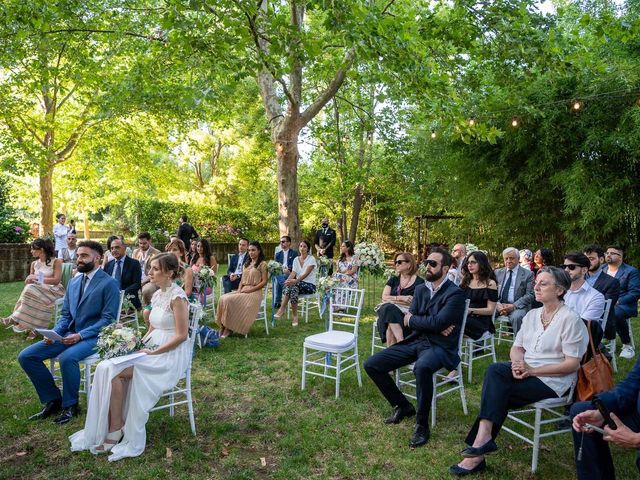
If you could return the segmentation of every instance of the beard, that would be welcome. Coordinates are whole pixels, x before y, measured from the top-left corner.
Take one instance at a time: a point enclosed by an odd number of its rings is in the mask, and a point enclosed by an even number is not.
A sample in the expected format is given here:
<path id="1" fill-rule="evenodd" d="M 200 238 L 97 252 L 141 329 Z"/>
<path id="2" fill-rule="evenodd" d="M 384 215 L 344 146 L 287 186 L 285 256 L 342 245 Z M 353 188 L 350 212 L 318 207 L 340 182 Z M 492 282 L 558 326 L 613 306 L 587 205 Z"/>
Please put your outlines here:
<path id="1" fill-rule="evenodd" d="M 427 281 L 432 282 L 439 280 L 443 276 L 443 272 L 441 268 L 440 270 L 436 272 L 432 272 L 428 271 L 427 272 L 425 276 Z"/>
<path id="2" fill-rule="evenodd" d="M 84 273 L 91 272 L 95 267 L 95 263 L 96 262 L 93 261 L 86 263 L 77 263 L 77 270 L 82 273 Z"/>

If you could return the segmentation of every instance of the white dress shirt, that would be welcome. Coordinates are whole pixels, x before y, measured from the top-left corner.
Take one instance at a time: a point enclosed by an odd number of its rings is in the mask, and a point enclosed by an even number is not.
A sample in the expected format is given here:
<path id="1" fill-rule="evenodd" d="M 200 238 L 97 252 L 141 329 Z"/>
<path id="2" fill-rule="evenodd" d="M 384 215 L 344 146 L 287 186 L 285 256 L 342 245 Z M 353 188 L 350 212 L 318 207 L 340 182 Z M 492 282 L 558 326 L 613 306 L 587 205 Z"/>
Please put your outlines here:
<path id="1" fill-rule="evenodd" d="M 570 307 L 585 321 L 591 320 L 598 322 L 603 330 L 605 326 L 603 322 L 607 319 L 602 319 L 605 307 L 605 300 L 604 296 L 585 281 L 577 291 L 569 290 L 565 293 L 564 302 Z"/>
<path id="2" fill-rule="evenodd" d="M 516 277 L 518 273 L 519 265 L 516 265 L 512 270 L 511 278 L 511 282 L 507 294 L 508 300 L 507 298 L 509 304 L 513 304 L 515 301 Z M 499 298 L 503 297 L 502 296 L 502 290 L 507 281 L 509 277 L 509 269 L 505 267 L 505 275 L 503 280 L 503 284 L 500 289 Z"/>

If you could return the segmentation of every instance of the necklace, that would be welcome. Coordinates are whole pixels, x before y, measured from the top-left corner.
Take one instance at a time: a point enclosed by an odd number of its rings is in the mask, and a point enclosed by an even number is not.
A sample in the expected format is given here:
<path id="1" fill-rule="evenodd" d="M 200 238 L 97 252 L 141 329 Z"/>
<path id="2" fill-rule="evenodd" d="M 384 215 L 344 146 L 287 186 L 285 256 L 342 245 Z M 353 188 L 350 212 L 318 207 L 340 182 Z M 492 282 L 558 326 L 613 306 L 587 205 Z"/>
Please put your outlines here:
<path id="1" fill-rule="evenodd" d="M 399 284 L 401 290 L 407 288 L 407 286 L 411 283 L 412 275 L 407 277 L 409 278 L 407 280 L 403 285 L 402 279 L 403 277 L 404 276 L 400 275 Z"/>
<path id="2" fill-rule="evenodd" d="M 543 309 L 541 315 L 541 322 L 545 330 L 549 325 L 552 321 L 559 310 L 562 306 L 562 304 L 556 308 L 553 312 L 552 314 L 547 317 L 545 310 Z"/>

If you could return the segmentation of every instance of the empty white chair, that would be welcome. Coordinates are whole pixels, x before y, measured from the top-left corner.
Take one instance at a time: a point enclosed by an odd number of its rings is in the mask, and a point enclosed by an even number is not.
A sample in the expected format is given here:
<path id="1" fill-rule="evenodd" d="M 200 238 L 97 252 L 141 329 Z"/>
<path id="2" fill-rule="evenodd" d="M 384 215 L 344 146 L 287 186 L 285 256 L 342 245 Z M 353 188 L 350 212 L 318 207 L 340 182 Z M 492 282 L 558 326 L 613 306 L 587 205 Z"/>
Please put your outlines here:
<path id="1" fill-rule="evenodd" d="M 473 362 L 491 356 L 493 363 L 496 363 L 496 357 L 494 335 L 487 331 L 478 340 L 474 340 L 468 337 L 465 337 L 462 359 L 461 364 L 468 367 L 468 382 L 472 383 L 472 374 Z M 495 317 L 495 309 L 493 312 L 492 322 L 493 324 Z"/>
<path id="2" fill-rule="evenodd" d="M 515 337 L 514 333 L 511 328 L 511 324 L 508 317 L 509 316 L 499 315 L 496 320 L 497 323 L 496 328 L 496 336 L 499 345 L 503 340 L 508 343 L 513 343 Z"/>
<path id="3" fill-rule="evenodd" d="M 303 344 L 302 378 L 301 389 L 305 389 L 307 374 L 335 380 L 335 398 L 339 398 L 341 373 L 355 367 L 358 385 L 362 386 L 357 343 L 358 337 L 358 327 L 364 299 L 364 289 L 358 289 L 338 288 L 333 291 L 330 298 L 329 319 L 328 331 L 306 337 Z M 332 358 L 335 354 L 335 364 Z"/>
<path id="4" fill-rule="evenodd" d="M 195 303 L 189 303 L 189 336 L 187 341 L 190 342 L 191 348 L 190 360 L 185 372 L 175 387 L 163 393 L 155 407 L 150 410 L 150 412 L 165 409 L 169 409 L 170 416 L 174 416 L 176 406 L 186 404 L 188 409 L 188 414 L 192 433 L 196 435 L 196 428 L 194 414 L 191 386 L 191 374 L 193 351 L 200 321 L 202 317 L 202 305 Z M 175 398 L 180 396 L 180 399 Z M 166 403 L 163 402 L 166 398 Z"/>
<path id="5" fill-rule="evenodd" d="M 320 297 L 319 292 L 309 294 L 300 294 L 298 298 L 298 309 L 300 315 L 304 316 L 305 320 L 305 323 L 308 323 L 308 318 L 310 308 L 315 308 L 318 310 L 318 314 L 320 314 L 320 307 L 321 301 Z M 289 319 L 290 313 L 290 302 L 287 305 L 287 319 Z"/>

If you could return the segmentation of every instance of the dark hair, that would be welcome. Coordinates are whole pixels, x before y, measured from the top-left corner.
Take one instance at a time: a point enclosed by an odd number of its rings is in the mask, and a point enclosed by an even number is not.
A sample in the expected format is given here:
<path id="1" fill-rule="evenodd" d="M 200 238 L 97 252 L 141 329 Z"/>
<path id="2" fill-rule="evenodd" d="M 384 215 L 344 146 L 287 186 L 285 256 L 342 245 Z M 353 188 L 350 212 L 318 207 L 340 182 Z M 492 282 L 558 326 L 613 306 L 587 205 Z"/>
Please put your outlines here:
<path id="1" fill-rule="evenodd" d="M 184 215 L 181 215 L 180 220 L 182 220 L 184 222 L 188 222 L 188 218 L 186 214 L 182 214 Z"/>
<path id="2" fill-rule="evenodd" d="M 622 253 L 624 253 L 624 250 L 620 245 L 614 244 L 607 246 L 607 250 L 611 248 L 619 251 Z"/>
<path id="3" fill-rule="evenodd" d="M 300 243 L 301 244 L 303 244 L 304 243 L 307 247 L 310 253 L 311 251 L 311 243 L 309 241 L 305 240 L 301 240 Z"/>
<path id="4" fill-rule="evenodd" d="M 108 250 L 110 250 L 112 241 L 115 240 L 120 239 L 120 237 L 116 235 L 112 235 L 110 236 L 109 236 L 106 243 L 107 249 Z"/>
<path id="5" fill-rule="evenodd" d="M 342 253 L 341 254 L 339 258 L 340 261 L 344 261 L 346 258 L 347 254 L 352 256 L 355 254 L 354 249 L 353 243 L 349 240 L 346 240 L 343 242 L 347 248 L 347 253 L 348 254 Z"/>
<path id="6" fill-rule="evenodd" d="M 45 254 L 45 265 L 50 265 L 52 259 L 55 259 L 55 248 L 53 243 L 50 239 L 46 238 L 35 238 L 31 244 L 31 248 L 36 249 L 41 249 Z"/>
<path id="7" fill-rule="evenodd" d="M 184 242 L 180 239 L 174 239 L 168 243 L 165 247 L 165 252 L 171 253 L 170 252 L 170 250 L 174 247 L 178 248 L 180 250 L 182 257 L 182 261 L 186 262 L 186 250 Z"/>
<path id="8" fill-rule="evenodd" d="M 444 266 L 450 267 L 451 266 L 453 262 L 453 258 L 449 251 L 447 249 L 437 246 L 430 248 L 430 254 L 435 253 L 441 254 L 442 258 L 441 265 Z"/>
<path id="9" fill-rule="evenodd" d="M 253 246 L 257 248 L 259 253 L 258 254 L 258 258 L 257 258 L 255 266 L 256 268 L 265 260 L 265 256 L 261 245 L 258 241 L 251 241 L 248 246 Z M 249 255 L 246 255 L 245 258 L 244 262 L 244 266 L 248 266 L 251 262 L 252 261 Z"/>
<path id="10" fill-rule="evenodd" d="M 65 217 L 67 216 L 63 213 L 59 213 L 56 215 L 56 219 L 58 220 L 62 217 L 64 216 Z"/>
<path id="11" fill-rule="evenodd" d="M 249 239 L 248 239 L 244 237 L 240 237 L 238 241 L 238 242 L 242 241 L 246 241 L 249 245 L 250 243 Z"/>
<path id="12" fill-rule="evenodd" d="M 211 263 L 210 259 L 212 255 L 210 245 L 206 239 L 202 238 L 197 241 L 202 245 L 204 261 L 204 265 L 211 266 Z M 191 264 L 194 265 L 198 260 L 201 257 L 196 248 L 196 252 L 191 260 Z"/>
<path id="13" fill-rule="evenodd" d="M 472 279 L 472 275 L 469 271 L 468 266 L 468 261 L 472 256 L 478 264 L 479 272 L 478 271 L 479 280 L 488 286 L 490 280 L 496 281 L 496 277 L 486 254 L 480 251 L 473 251 L 467 255 L 466 259 L 461 268 L 462 274 L 462 280 L 460 286 L 463 289 L 468 287 Z"/>
<path id="14" fill-rule="evenodd" d="M 543 247 L 538 249 L 542 258 L 543 262 L 543 266 L 549 266 L 553 265 L 553 252 L 549 249 Z"/>
<path id="15" fill-rule="evenodd" d="M 410 265 L 410 268 L 408 272 L 409 275 L 413 275 L 417 270 L 417 264 L 415 258 L 411 253 L 407 252 L 398 252 L 394 257 L 394 267 L 395 265 L 395 261 L 399 258 L 397 257 L 403 256 L 406 261 L 407 259 Z"/>
<path id="16" fill-rule="evenodd" d="M 158 262 L 161 271 L 165 272 L 169 272 L 173 273 L 173 279 L 182 277 L 184 270 L 179 261 L 172 253 L 160 253 L 151 258 L 151 262 L 156 261 Z"/>
<path id="17" fill-rule="evenodd" d="M 91 240 L 82 240 L 84 241 L 80 241 L 77 245 L 77 248 L 84 247 L 86 247 L 92 250 L 97 253 L 101 256 L 105 253 L 104 252 L 102 245 L 98 242 Z"/>
<path id="18" fill-rule="evenodd" d="M 590 268 L 590 261 L 587 256 L 583 253 L 579 252 L 568 252 L 564 257 L 565 260 L 569 260 L 574 263 L 586 268 Z"/>
<path id="19" fill-rule="evenodd" d="M 570 289 L 571 285 L 571 279 L 567 272 L 557 267 L 551 266 L 546 266 L 540 269 L 539 273 L 549 273 L 554 277 L 554 281 L 555 285 L 565 290 L 561 295 L 557 296 L 562 301 L 566 292 Z"/>
<path id="20" fill-rule="evenodd" d="M 283 235 L 282 237 L 281 235 L 281 239 L 285 239 L 287 242 L 291 242 L 291 237 L 287 235 Z"/>
<path id="21" fill-rule="evenodd" d="M 143 232 L 139 234 L 137 238 L 140 240 L 146 240 L 151 241 L 151 235 L 147 232 Z"/>
<path id="22" fill-rule="evenodd" d="M 583 248 L 583 252 L 586 254 L 596 253 L 598 257 L 603 257 L 605 256 L 604 251 L 598 244 L 591 244 L 589 245 L 588 245 Z"/>

